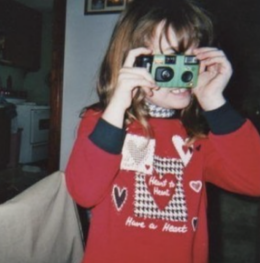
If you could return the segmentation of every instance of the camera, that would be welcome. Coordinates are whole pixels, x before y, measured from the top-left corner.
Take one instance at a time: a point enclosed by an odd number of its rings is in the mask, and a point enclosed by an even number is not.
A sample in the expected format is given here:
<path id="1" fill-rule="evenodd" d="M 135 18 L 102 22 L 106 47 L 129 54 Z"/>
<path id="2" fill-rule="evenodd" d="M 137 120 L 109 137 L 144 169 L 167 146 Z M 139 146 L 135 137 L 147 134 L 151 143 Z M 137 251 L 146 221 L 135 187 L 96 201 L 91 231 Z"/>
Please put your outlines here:
<path id="1" fill-rule="evenodd" d="M 156 82 L 158 86 L 162 87 L 173 88 L 191 88 L 197 85 L 199 70 L 199 60 L 195 56 L 189 55 L 163 55 L 159 54 L 157 55 L 146 55 L 140 56 L 136 58 L 135 67 L 141 67 L 146 68 L 151 74 Z"/>

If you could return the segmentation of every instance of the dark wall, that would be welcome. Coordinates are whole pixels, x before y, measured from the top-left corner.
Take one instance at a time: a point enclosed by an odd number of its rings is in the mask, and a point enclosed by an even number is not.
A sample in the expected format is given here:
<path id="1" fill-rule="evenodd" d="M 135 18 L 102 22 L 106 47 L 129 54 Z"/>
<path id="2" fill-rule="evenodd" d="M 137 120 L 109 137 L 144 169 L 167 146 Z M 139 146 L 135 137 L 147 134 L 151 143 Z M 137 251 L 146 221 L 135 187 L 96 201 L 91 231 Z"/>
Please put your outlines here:
<path id="1" fill-rule="evenodd" d="M 254 121 L 260 132 L 260 47 L 260 0 L 201 0 L 206 9 L 209 10 L 215 24 L 216 38 L 216 44 L 226 53 L 233 65 L 234 73 L 229 85 L 226 90 L 226 96 L 237 109 Z"/>
<path id="2" fill-rule="evenodd" d="M 208 11 L 209 11 L 214 22 L 216 35 L 215 44 L 219 47 L 224 50 L 232 64 L 234 72 L 230 82 L 225 92 L 227 99 L 231 102 L 233 106 L 245 116 L 251 119 L 260 133 L 260 10 L 260 0 L 199 0 Z M 209 186 L 209 220 L 210 242 L 210 263 L 229 263 L 260 262 L 260 253 L 259 249 L 260 239 L 259 225 L 260 210 L 259 199 L 252 199 L 245 197 L 227 193 L 213 186 Z"/>

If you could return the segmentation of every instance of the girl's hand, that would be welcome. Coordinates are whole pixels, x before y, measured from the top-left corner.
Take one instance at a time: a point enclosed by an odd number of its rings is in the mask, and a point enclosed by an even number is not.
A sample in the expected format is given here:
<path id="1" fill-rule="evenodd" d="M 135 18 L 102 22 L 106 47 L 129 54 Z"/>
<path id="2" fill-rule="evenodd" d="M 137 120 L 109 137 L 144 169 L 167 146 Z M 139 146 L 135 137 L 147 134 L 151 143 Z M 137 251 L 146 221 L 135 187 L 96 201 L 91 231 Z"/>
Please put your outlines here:
<path id="1" fill-rule="evenodd" d="M 158 88 L 154 80 L 149 72 L 144 68 L 134 67 L 134 64 L 137 57 L 141 55 L 148 55 L 152 53 L 152 51 L 146 48 L 142 48 L 132 49 L 128 54 L 122 68 L 120 69 L 117 82 L 113 96 L 107 107 L 104 112 L 102 118 L 104 119 L 113 125 L 120 128 L 123 126 L 123 123 L 125 112 L 131 105 L 133 97 L 134 97 L 137 91 L 138 87 L 141 87 L 147 96 L 152 96 L 153 90 Z"/>
<path id="2" fill-rule="evenodd" d="M 225 99 L 223 95 L 223 92 L 229 81 L 232 74 L 232 68 L 230 63 L 222 51 L 215 48 L 207 47 L 205 48 L 199 48 L 194 50 L 194 53 L 200 61 L 200 70 L 198 82 L 197 87 L 193 88 L 193 92 L 197 98 L 202 108 L 207 111 L 216 109 L 221 106 L 225 103 Z"/>

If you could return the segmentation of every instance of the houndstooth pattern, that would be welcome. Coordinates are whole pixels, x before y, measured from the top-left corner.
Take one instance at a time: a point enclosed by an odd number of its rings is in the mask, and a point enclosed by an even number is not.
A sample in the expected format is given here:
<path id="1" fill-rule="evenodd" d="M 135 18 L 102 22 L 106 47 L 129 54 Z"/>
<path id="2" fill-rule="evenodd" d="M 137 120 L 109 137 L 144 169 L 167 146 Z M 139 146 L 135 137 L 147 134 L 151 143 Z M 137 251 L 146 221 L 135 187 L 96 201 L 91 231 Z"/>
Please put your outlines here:
<path id="1" fill-rule="evenodd" d="M 158 156 L 154 156 L 154 161 L 153 165 L 155 169 L 158 174 L 164 174 L 168 173 L 171 174 L 175 174 L 178 180 L 182 180 L 183 171 L 184 165 L 181 159 L 169 158 L 162 158 Z"/>
<path id="2" fill-rule="evenodd" d="M 166 109 L 156 105 L 152 104 L 148 102 L 146 102 L 146 106 L 148 107 L 149 114 L 151 117 L 160 118 L 169 118 L 173 116 L 174 116 L 175 112 L 175 110 L 171 109 Z"/>
<path id="3" fill-rule="evenodd" d="M 135 191 L 135 209 L 134 207 L 135 216 L 140 217 L 155 219 L 160 219 L 164 220 L 173 221 L 186 222 L 188 217 L 187 212 L 185 197 L 182 182 L 179 180 L 177 181 L 175 194 L 166 207 L 162 210 L 159 209 L 149 191 L 146 184 L 145 179 L 145 174 L 136 174 Z"/>
<path id="4" fill-rule="evenodd" d="M 154 155 L 154 161 L 153 166 L 157 173 L 163 176 L 165 174 L 173 174 L 177 180 L 175 193 L 172 198 L 164 209 L 160 210 L 153 198 L 147 186 L 145 179 L 146 175 L 141 173 L 136 173 L 135 192 L 135 206 L 134 211 L 136 216 L 141 217 L 155 219 L 159 219 L 173 221 L 186 222 L 188 217 L 187 208 L 183 186 L 182 181 L 183 169 L 184 165 L 182 161 L 183 160 L 171 158 L 164 158 Z"/>

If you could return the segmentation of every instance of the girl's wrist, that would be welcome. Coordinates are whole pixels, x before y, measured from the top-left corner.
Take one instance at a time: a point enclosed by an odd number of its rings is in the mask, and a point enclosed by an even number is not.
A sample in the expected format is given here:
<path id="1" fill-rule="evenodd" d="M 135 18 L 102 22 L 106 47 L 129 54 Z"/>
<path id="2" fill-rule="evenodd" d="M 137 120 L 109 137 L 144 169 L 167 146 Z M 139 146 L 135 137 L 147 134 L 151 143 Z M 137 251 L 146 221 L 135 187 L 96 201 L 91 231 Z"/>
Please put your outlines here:
<path id="1" fill-rule="evenodd" d="M 223 95 L 219 96 L 217 96 L 210 98 L 205 98 L 205 99 L 201 101 L 199 99 L 199 102 L 201 106 L 204 111 L 211 111 L 219 108 L 225 104 L 226 102 L 226 101 Z"/>
<path id="2" fill-rule="evenodd" d="M 125 112 L 126 110 L 123 104 L 124 103 L 119 102 L 119 103 L 115 100 L 112 99 L 105 110 L 102 116 L 103 119 L 114 126 L 118 128 L 123 128 L 124 122 Z"/>

